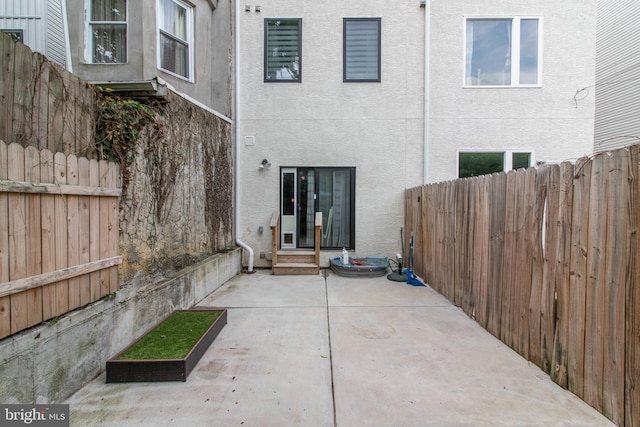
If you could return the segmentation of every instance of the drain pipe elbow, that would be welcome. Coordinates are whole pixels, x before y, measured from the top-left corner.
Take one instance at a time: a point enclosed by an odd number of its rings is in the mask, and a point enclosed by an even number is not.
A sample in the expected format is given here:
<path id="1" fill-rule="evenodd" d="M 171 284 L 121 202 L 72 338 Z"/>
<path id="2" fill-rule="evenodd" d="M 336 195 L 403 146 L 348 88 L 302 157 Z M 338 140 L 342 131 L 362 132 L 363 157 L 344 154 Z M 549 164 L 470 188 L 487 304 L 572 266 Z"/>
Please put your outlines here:
<path id="1" fill-rule="evenodd" d="M 236 244 L 248 252 L 248 264 L 247 273 L 253 273 L 254 251 L 250 246 L 241 240 L 239 235 L 240 225 L 240 2 L 236 1 L 235 16 L 235 47 L 234 51 L 235 57 L 234 66 L 235 115 L 234 119 L 235 129 L 235 178 L 234 187 L 235 191 L 234 198 L 234 218 L 235 238 Z"/>

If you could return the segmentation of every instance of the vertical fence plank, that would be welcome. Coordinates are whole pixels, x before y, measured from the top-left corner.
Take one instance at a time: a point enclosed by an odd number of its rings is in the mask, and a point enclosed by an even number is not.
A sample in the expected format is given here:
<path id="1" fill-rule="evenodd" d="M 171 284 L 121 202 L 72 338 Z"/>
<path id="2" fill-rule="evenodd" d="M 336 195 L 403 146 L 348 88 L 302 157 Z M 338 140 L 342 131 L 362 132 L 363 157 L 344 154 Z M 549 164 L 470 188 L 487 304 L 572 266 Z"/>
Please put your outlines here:
<path id="1" fill-rule="evenodd" d="M 25 196 L 28 215 L 27 261 L 27 274 L 29 277 L 41 274 L 42 270 L 42 255 L 41 210 L 41 196 L 37 194 Z M 26 296 L 28 305 L 27 318 L 28 325 L 32 326 L 42 322 L 42 288 L 38 287 L 24 292 Z M 32 146 L 28 146 L 25 152 L 25 181 L 32 182 L 40 182 L 40 155 L 38 150 Z"/>
<path id="2" fill-rule="evenodd" d="M 640 272 L 640 251 L 638 247 L 640 243 L 638 234 L 640 230 L 640 145 L 636 145 L 630 148 L 629 164 L 630 190 L 630 213 L 631 221 L 629 233 L 630 237 L 629 247 L 632 252 L 630 256 L 631 263 L 627 277 L 626 288 L 626 327 L 625 392 L 625 426 L 640 426 Z"/>
<path id="3" fill-rule="evenodd" d="M 567 388 L 567 351 L 569 327 L 569 300 L 570 296 L 569 287 L 569 274 L 571 246 L 570 242 L 571 234 L 571 225 L 573 201 L 573 168 L 570 163 L 565 162 L 560 165 L 558 177 L 558 207 L 556 234 L 553 238 L 555 249 L 555 265 L 554 276 L 556 305 L 555 314 L 555 328 L 554 332 L 551 369 L 551 378 L 562 387 Z"/>
<path id="4" fill-rule="evenodd" d="M 501 308 L 500 331 L 499 337 L 504 343 L 513 348 L 513 342 L 514 322 L 513 313 L 515 293 L 514 284 L 514 276 L 515 232 L 516 196 L 516 172 L 512 170 L 506 174 L 506 186 L 504 208 L 504 236 L 503 240 L 502 267 L 501 265 L 502 276 L 500 282 L 502 306 Z"/>
<path id="5" fill-rule="evenodd" d="M 418 230 L 422 235 L 423 252 L 422 257 L 424 261 L 422 268 L 421 275 L 425 282 L 430 284 L 433 280 L 433 268 L 434 264 L 433 251 L 434 251 L 433 244 L 433 209 L 431 190 L 431 186 L 426 185 L 422 187 L 421 197 L 422 195 L 422 207 L 421 218 L 422 230 Z"/>
<path id="6" fill-rule="evenodd" d="M 39 72 L 37 81 L 34 90 L 35 90 L 34 99 L 35 111 L 33 112 L 35 121 L 34 122 L 34 130 L 36 134 L 37 146 L 40 150 L 47 148 L 48 136 L 48 126 L 49 104 L 48 95 L 49 75 L 52 64 L 46 61 L 44 57 L 40 57 L 39 63 Z"/>
<path id="7" fill-rule="evenodd" d="M 0 193 L 0 284 L 9 281 L 9 224 L 8 195 L 5 193 Z M 11 334 L 10 321 L 10 296 L 0 297 L 0 339 L 5 337 Z M 8 148 L 4 141 L 0 140 L 0 179 L 8 179 Z M 6 38 L 0 37 L 0 55 L 2 52 L 2 47 Z M 0 63 L 0 70 L 4 66 Z M 0 80 L 0 85 L 3 85 L 2 80 Z"/>
<path id="8" fill-rule="evenodd" d="M 9 280 L 14 280 L 27 277 L 27 239 L 28 215 L 25 194 L 16 193 L 8 195 L 9 217 Z M 11 295 L 10 299 L 11 313 L 11 334 L 28 327 L 28 300 L 25 293 Z M 24 181 L 24 148 L 18 144 L 13 143 L 8 146 L 8 180 Z"/>
<path id="9" fill-rule="evenodd" d="M 56 267 L 55 256 L 56 251 L 55 240 L 55 198 L 60 197 L 53 194 L 42 195 L 41 202 L 42 262 L 42 272 L 45 273 L 55 271 Z M 56 297 L 56 283 L 43 286 L 43 320 L 47 320 L 56 316 L 58 312 Z M 42 150 L 40 153 L 40 170 L 41 182 L 53 184 L 55 182 L 54 171 L 54 156 L 52 152 L 48 150 Z"/>
<path id="10" fill-rule="evenodd" d="M 545 252 L 545 226 L 548 185 L 549 168 L 545 167 L 537 172 L 535 187 L 535 205 L 534 212 L 536 220 L 535 238 L 532 255 L 532 266 L 531 289 L 529 308 L 529 356 L 531 361 L 538 367 L 542 367 L 543 363 L 542 340 L 542 311 L 544 264 Z"/>
<path id="11" fill-rule="evenodd" d="M 95 261 L 100 259 L 100 221 L 101 217 L 100 212 L 100 198 L 92 195 L 89 199 L 90 223 L 90 239 L 89 246 L 90 260 Z M 90 274 L 90 286 L 91 302 L 96 301 L 101 298 L 101 273 L 98 271 Z M 91 187 L 100 187 L 100 167 L 98 161 L 94 159 L 90 161 L 89 179 Z"/>
<path id="12" fill-rule="evenodd" d="M 476 213 L 473 219 L 474 223 L 473 227 L 475 236 L 473 251 L 473 269 L 475 288 L 475 311 L 474 315 L 477 321 L 484 327 L 488 328 L 489 305 L 488 286 L 489 264 L 490 260 L 489 255 L 490 204 L 489 181 L 488 177 L 473 178 L 474 185 L 473 211 Z"/>
<path id="13" fill-rule="evenodd" d="M 119 255 L 119 202 L 118 198 L 112 197 L 105 197 L 109 205 L 109 224 L 108 222 L 109 240 L 108 257 L 113 257 Z M 118 266 L 113 266 L 108 269 L 109 273 L 109 293 L 113 293 L 119 291 L 119 283 Z M 117 188 L 119 185 L 118 181 L 119 171 L 116 164 L 111 162 L 109 165 L 108 179 L 107 184 L 108 188 Z"/>
<path id="14" fill-rule="evenodd" d="M 589 200 L 591 181 L 591 160 L 582 157 L 577 164 L 574 179 L 573 213 L 571 235 L 571 255 L 569 299 L 569 332 L 567 352 L 567 361 L 568 389 L 582 399 L 584 395 L 584 373 L 585 339 L 587 270 L 587 257 L 589 213 Z"/>
<path id="15" fill-rule="evenodd" d="M 488 327 L 488 331 L 495 336 L 499 338 L 501 328 L 502 292 L 501 285 L 503 276 L 502 265 L 504 237 L 506 192 L 506 173 L 493 174 L 493 185 L 491 189 L 490 222 L 489 229 L 490 237 L 489 258 L 491 262 L 488 279 L 488 289 L 489 303 L 488 310 L 489 314 Z"/>
<path id="16" fill-rule="evenodd" d="M 624 392 L 625 330 L 625 287 L 626 275 L 630 266 L 629 257 L 629 245 L 628 227 L 630 220 L 628 166 L 628 150 L 619 150 L 611 154 L 606 178 L 609 183 L 609 196 L 607 206 L 607 243 L 605 255 L 605 274 L 606 292 L 605 296 L 608 303 L 604 305 L 605 329 L 603 401 L 603 413 L 618 425 L 622 425 L 624 418 Z"/>
<path id="17" fill-rule="evenodd" d="M 0 140 L 4 141 L 8 144 L 14 141 L 12 130 L 12 124 L 14 100 L 14 92 L 13 88 L 15 75 L 14 70 L 15 55 L 14 54 L 16 43 L 9 37 L 0 37 L 0 58 L 3 58 L 0 62 L 0 99 L 4 100 L 0 104 Z"/>
<path id="18" fill-rule="evenodd" d="M 100 239 L 99 252 L 100 258 L 108 258 L 110 251 L 110 246 L 109 242 L 110 234 L 107 224 L 109 224 L 110 218 L 110 204 L 106 197 L 99 200 L 100 206 L 100 211 L 99 220 L 101 225 L 100 228 Z M 99 162 L 100 186 L 103 187 L 108 187 L 109 183 L 109 163 L 103 160 Z M 109 287 L 110 274 L 108 270 L 100 270 L 100 298 L 108 294 L 110 286 Z"/>
<path id="19" fill-rule="evenodd" d="M 66 197 L 67 211 L 68 236 L 67 241 L 67 261 L 70 266 L 79 265 L 80 251 L 80 240 L 79 215 L 79 197 L 74 195 L 70 195 Z M 72 185 L 79 185 L 78 157 L 73 154 L 67 156 L 66 164 L 67 170 L 66 169 L 67 184 Z M 68 280 L 69 290 L 69 311 L 81 306 L 80 297 L 80 277 L 75 277 Z"/>
<path id="20" fill-rule="evenodd" d="M 595 157 L 592 162 L 589 214 L 587 268 L 588 278 L 586 292 L 585 359 L 585 371 L 584 400 L 590 405 L 602 412 L 603 397 L 602 392 L 604 357 L 604 311 L 605 297 L 604 256 L 606 248 L 606 220 L 606 208 L 608 201 L 608 189 L 605 172 L 608 168 L 608 154 L 602 154 Z"/>
<path id="21" fill-rule="evenodd" d="M 55 261 L 56 269 L 62 269 L 68 267 L 68 249 L 67 245 L 68 233 L 68 221 L 67 200 L 66 196 L 59 195 L 54 198 L 55 221 L 54 225 L 55 233 Z M 69 282 L 67 280 L 56 283 L 55 294 L 56 307 L 55 316 L 65 313 L 69 310 Z M 66 157 L 63 153 L 59 152 L 54 155 L 54 179 L 56 184 L 67 184 L 66 169 Z"/>
<path id="22" fill-rule="evenodd" d="M 90 196 L 81 196 L 78 201 L 78 219 L 79 251 L 78 262 L 81 264 L 90 263 L 90 256 Z M 88 274 L 79 277 L 80 306 L 85 306 L 91 302 L 91 288 L 90 275 Z M 78 158 L 78 183 L 82 186 L 90 186 L 90 162 L 85 156 Z"/>

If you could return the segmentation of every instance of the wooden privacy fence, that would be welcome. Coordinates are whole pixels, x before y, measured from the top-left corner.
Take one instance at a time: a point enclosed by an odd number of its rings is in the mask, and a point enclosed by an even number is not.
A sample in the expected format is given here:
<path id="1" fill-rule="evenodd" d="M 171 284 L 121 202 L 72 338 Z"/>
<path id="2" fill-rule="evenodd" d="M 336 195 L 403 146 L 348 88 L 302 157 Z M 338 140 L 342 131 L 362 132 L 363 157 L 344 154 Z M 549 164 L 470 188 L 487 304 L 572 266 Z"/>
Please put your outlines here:
<path id="1" fill-rule="evenodd" d="M 7 145 L 0 140 L 0 339 L 7 336 L 95 301 L 118 289 L 119 239 L 119 173 L 117 164 L 56 153 L 31 147 L 25 148 L 15 143 Z"/>
<path id="2" fill-rule="evenodd" d="M 629 148 L 581 159 L 574 165 L 569 163 L 427 185 L 406 190 L 405 225 L 408 234 L 414 234 L 415 272 L 498 338 L 549 374 L 554 381 L 571 391 L 620 426 L 640 426 L 640 252 L 638 245 L 640 183 L 640 144 Z"/>

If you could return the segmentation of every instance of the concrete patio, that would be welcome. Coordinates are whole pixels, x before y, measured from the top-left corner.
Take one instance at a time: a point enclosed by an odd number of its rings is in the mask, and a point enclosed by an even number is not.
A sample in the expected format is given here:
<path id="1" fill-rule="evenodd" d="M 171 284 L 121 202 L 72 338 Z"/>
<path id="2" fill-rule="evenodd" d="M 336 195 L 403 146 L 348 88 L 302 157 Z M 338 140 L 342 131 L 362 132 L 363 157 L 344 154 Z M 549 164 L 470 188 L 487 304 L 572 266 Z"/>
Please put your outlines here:
<path id="1" fill-rule="evenodd" d="M 272 276 L 269 269 L 250 275 L 237 275 L 201 302 L 199 306 L 228 308 L 228 323 L 184 383 L 130 383 L 106 384 L 104 373 L 69 399 L 72 426 L 458 426 L 614 426 L 608 420 L 569 392 L 554 384 L 548 376 L 489 334 L 460 310 L 429 287 L 415 287 L 381 278 L 343 278 L 326 271 L 317 276 Z"/>

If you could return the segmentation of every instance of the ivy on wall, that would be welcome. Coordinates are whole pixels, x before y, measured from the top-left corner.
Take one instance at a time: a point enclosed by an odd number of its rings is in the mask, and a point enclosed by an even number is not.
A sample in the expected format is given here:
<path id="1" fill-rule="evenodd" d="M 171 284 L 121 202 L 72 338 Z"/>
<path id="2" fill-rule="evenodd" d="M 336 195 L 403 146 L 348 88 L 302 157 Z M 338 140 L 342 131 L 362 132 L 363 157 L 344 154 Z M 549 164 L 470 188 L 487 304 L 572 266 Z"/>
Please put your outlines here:
<path id="1" fill-rule="evenodd" d="M 157 137 L 161 138 L 162 131 L 154 110 L 150 107 L 136 100 L 119 96 L 109 89 L 97 87 L 96 94 L 96 145 L 100 154 L 101 158 L 119 164 L 122 176 L 123 191 L 127 188 L 130 174 L 129 167 L 135 158 L 137 142 L 140 138 L 141 133 L 148 125 L 152 124 Z"/>

